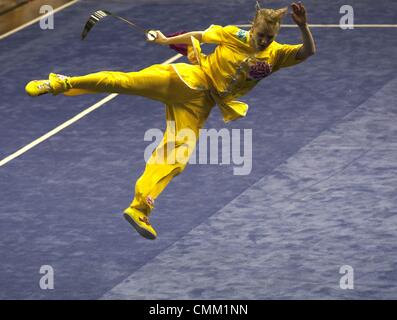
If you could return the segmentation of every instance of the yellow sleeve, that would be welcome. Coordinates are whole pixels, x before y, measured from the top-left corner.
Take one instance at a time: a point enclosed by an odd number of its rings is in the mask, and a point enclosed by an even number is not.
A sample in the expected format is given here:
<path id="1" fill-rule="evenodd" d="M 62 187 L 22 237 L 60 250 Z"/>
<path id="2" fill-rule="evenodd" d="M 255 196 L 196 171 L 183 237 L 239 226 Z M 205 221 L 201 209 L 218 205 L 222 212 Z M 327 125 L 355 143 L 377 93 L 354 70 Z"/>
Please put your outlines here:
<path id="1" fill-rule="evenodd" d="M 296 58 L 296 55 L 299 50 L 303 45 L 303 44 L 292 45 L 286 44 L 282 44 L 277 51 L 278 61 L 278 68 L 283 68 L 295 65 L 303 61 Z"/>
<path id="2" fill-rule="evenodd" d="M 234 32 L 239 29 L 238 28 L 234 26 L 228 26 L 224 27 L 219 25 L 211 25 L 210 27 L 205 30 L 204 31 L 202 35 L 202 42 L 205 43 L 209 43 L 218 44 L 226 42 L 230 42 L 233 35 L 233 31 Z"/>

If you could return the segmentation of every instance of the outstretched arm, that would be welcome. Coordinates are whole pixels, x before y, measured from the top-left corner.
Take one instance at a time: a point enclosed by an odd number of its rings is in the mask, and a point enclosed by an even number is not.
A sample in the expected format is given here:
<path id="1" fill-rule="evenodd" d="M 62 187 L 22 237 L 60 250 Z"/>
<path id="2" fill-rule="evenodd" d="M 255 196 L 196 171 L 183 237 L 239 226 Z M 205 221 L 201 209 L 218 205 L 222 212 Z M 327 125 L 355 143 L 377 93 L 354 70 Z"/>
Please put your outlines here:
<path id="1" fill-rule="evenodd" d="M 297 53 L 296 58 L 300 60 L 303 60 L 312 55 L 316 52 L 315 42 L 312 35 L 307 23 L 307 18 L 305 6 L 300 2 L 297 3 L 292 3 L 291 5 L 293 12 L 291 15 L 293 20 L 300 28 L 303 42 L 303 46 L 301 48 Z"/>
<path id="2" fill-rule="evenodd" d="M 191 36 L 195 37 L 200 42 L 202 41 L 202 37 L 203 31 L 194 31 L 186 33 L 171 37 L 166 37 L 161 31 L 157 30 L 156 33 L 157 33 L 157 37 L 155 41 L 155 43 L 157 43 L 163 45 L 165 45 L 187 44 L 187 45 L 191 44 Z"/>

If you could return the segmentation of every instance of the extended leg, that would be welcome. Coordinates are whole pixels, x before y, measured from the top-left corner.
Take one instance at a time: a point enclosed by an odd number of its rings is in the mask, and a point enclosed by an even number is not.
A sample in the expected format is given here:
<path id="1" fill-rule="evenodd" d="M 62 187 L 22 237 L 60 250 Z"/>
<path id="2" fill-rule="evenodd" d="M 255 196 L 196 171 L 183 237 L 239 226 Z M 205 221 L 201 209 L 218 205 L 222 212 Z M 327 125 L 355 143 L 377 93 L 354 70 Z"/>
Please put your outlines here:
<path id="1" fill-rule="evenodd" d="M 171 82 L 179 81 L 179 78 L 170 65 L 163 65 L 157 64 L 136 72 L 103 71 L 82 76 L 68 77 L 50 74 L 49 80 L 36 80 L 32 81 L 26 86 L 26 90 L 29 95 L 35 96 L 51 92 L 55 95 L 62 93 L 69 96 L 91 93 L 116 93 L 138 95 L 146 97 L 166 103 L 170 100 L 169 89 Z"/>
<path id="2" fill-rule="evenodd" d="M 138 95 L 165 102 L 168 97 L 168 88 L 170 85 L 171 77 L 174 75 L 170 66 L 166 65 L 154 65 L 136 72 L 103 71 L 83 76 L 71 77 L 68 80 L 70 87 L 64 94 L 71 95 L 85 93 L 83 90 L 87 92 L 100 92 Z"/>

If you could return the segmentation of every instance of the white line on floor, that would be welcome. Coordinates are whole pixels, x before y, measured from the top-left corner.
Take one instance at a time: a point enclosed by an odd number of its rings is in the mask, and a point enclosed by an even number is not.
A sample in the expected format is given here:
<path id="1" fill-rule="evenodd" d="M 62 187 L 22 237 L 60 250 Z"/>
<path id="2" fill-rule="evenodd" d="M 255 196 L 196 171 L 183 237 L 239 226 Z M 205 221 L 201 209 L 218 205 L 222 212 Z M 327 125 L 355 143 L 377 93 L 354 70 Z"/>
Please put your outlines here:
<path id="1" fill-rule="evenodd" d="M 37 145 L 53 136 L 72 124 L 76 122 L 88 114 L 97 109 L 106 103 L 115 98 L 119 94 L 111 94 L 106 97 L 83 111 L 54 129 L 35 140 L 7 157 L 0 161 L 0 167 L 4 165 L 14 159 L 20 156 Z M 163 62 L 162 64 L 168 64 L 173 62 L 177 60 L 183 56 L 180 54 L 178 54 Z"/>
<path id="2" fill-rule="evenodd" d="M 344 27 L 365 28 L 397 28 L 397 24 L 355 24 L 351 25 L 343 25 Z M 308 26 L 310 27 L 317 28 L 341 28 L 341 24 L 309 24 Z M 282 24 L 281 27 L 298 27 L 297 25 L 293 24 Z M 251 28 L 251 24 L 240 24 L 242 25 L 236 25 L 239 27 Z"/>

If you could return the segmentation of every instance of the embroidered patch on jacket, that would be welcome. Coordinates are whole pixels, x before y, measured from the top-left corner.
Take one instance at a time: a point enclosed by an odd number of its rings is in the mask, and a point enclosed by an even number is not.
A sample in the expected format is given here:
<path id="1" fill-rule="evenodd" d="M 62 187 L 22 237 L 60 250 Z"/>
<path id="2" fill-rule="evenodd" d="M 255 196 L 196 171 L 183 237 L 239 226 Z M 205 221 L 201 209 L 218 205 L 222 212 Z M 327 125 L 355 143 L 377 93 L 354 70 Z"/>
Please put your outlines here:
<path id="1" fill-rule="evenodd" d="M 248 31 L 242 30 L 241 29 L 236 33 L 238 34 L 236 34 L 239 39 L 244 42 L 247 42 L 247 37 Z"/>
<path id="2" fill-rule="evenodd" d="M 271 74 L 272 70 L 272 65 L 267 63 L 266 61 L 258 61 L 254 64 L 249 64 L 249 69 L 248 78 L 255 80 L 259 80 Z"/>

